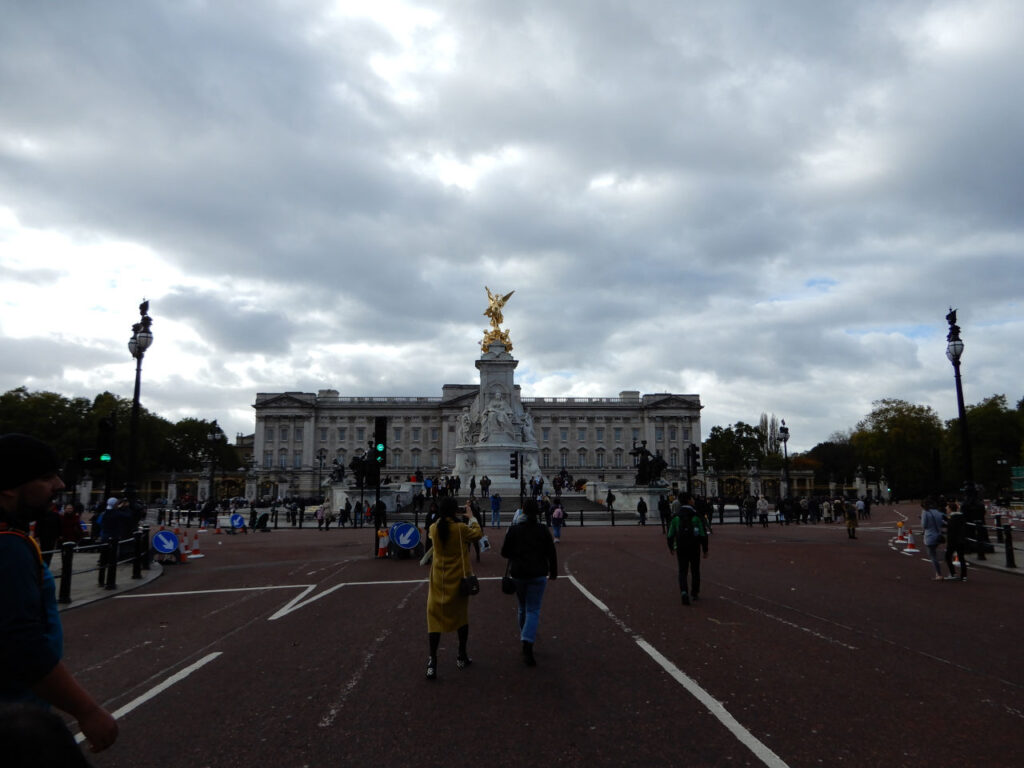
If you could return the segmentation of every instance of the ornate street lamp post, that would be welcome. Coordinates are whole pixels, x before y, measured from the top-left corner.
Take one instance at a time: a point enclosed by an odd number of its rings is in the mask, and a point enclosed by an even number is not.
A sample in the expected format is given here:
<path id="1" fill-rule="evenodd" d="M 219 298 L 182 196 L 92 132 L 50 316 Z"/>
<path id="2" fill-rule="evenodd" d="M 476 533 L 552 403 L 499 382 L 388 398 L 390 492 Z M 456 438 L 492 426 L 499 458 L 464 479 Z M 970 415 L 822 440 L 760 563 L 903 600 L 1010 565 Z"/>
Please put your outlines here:
<path id="1" fill-rule="evenodd" d="M 136 360 L 136 369 L 132 409 L 131 413 L 128 476 L 125 490 L 134 510 L 137 491 L 137 454 L 138 450 L 141 373 L 142 363 L 145 353 L 153 341 L 153 335 L 151 330 L 152 320 L 148 315 L 149 303 L 147 299 L 139 305 L 140 321 L 132 325 L 132 336 L 128 343 L 129 352 Z"/>
<path id="2" fill-rule="evenodd" d="M 783 500 L 788 499 L 789 493 L 788 449 L 787 445 L 790 434 L 789 429 L 786 425 L 784 418 L 779 428 L 779 438 L 783 445 L 784 453 L 783 476 L 783 485 L 781 495 Z"/>
<path id="3" fill-rule="evenodd" d="M 975 488 L 972 458 L 968 432 L 968 427 L 963 395 L 960 368 L 960 361 L 964 348 L 964 344 L 960 337 L 960 327 L 956 324 L 957 320 L 956 310 L 951 308 L 946 317 L 949 329 L 946 354 L 954 369 L 960 429 L 961 435 L 965 477 L 964 490 L 966 498 L 973 496 Z"/>

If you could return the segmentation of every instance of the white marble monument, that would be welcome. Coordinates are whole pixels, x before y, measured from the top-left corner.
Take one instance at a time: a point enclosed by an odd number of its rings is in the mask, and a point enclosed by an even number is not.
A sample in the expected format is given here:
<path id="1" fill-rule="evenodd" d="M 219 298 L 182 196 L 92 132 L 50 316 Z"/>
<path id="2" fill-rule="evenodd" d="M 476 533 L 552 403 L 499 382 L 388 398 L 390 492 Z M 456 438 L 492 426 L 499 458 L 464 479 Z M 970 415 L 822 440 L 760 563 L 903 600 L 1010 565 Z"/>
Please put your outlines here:
<path id="1" fill-rule="evenodd" d="M 484 334 L 481 356 L 475 364 L 480 373 L 479 392 L 470 405 L 462 410 L 457 430 L 454 473 L 460 477 L 465 488 L 470 478 L 475 477 L 478 488 L 484 475 L 491 481 L 490 490 L 509 498 L 519 495 L 521 480 L 510 478 L 510 455 L 518 452 L 521 461 L 520 474 L 526 481 L 528 490 L 530 477 L 542 478 L 538 460 L 539 451 L 532 416 L 524 409 L 514 382 L 514 371 L 519 362 L 510 355 L 512 347 L 507 330 L 499 328 L 503 318 L 501 309 L 512 293 L 502 296 L 487 290 L 490 305 L 484 314 L 491 318 L 491 326 Z M 545 478 L 545 487 L 550 486 Z"/>

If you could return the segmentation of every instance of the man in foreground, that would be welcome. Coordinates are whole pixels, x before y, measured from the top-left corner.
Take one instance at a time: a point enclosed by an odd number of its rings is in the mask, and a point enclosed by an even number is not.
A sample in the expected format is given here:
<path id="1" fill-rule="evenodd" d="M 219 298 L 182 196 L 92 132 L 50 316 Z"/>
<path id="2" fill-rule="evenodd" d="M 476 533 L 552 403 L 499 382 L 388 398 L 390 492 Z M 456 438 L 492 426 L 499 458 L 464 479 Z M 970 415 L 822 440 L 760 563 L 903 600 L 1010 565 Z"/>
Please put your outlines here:
<path id="1" fill-rule="evenodd" d="M 45 707 L 52 705 L 75 717 L 92 750 L 98 752 L 112 745 L 117 738 L 118 726 L 111 714 L 98 705 L 62 663 L 63 633 L 57 606 L 54 578 L 42 559 L 38 545 L 28 536 L 29 524 L 44 511 L 64 485 L 58 474 L 58 460 L 51 447 L 30 436 L 12 433 L 0 436 L 0 608 L 0 703 L 28 703 Z"/>

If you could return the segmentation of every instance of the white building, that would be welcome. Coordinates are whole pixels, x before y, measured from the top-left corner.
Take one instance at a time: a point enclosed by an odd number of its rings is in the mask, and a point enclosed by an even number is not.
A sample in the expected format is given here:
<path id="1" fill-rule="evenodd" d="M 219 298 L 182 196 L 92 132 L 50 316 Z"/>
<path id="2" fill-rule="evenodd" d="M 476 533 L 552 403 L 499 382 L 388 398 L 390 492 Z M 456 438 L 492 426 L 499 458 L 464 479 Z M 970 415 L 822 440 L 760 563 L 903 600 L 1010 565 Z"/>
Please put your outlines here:
<path id="1" fill-rule="evenodd" d="M 346 467 L 354 456 L 367 449 L 374 436 L 374 418 L 382 415 L 388 417 L 387 464 L 384 473 L 398 479 L 422 470 L 426 476 L 447 474 L 455 464 L 456 431 L 460 414 L 476 397 L 480 385 L 444 385 L 441 397 L 341 397 L 337 391 L 264 393 L 256 394 L 254 450 L 259 495 L 317 495 L 317 484 L 326 481 L 336 460 Z M 520 398 L 523 405 L 533 417 L 541 471 L 550 478 L 564 468 L 577 479 L 604 480 L 611 483 L 631 483 L 634 477 L 632 448 L 645 440 L 649 451 L 662 456 L 668 464 L 665 479 L 685 477 L 686 448 L 692 443 L 700 444 L 700 397 L 693 394 L 641 394 L 637 391 L 625 391 L 615 398 Z M 467 488 L 469 477 L 460 479 Z"/>

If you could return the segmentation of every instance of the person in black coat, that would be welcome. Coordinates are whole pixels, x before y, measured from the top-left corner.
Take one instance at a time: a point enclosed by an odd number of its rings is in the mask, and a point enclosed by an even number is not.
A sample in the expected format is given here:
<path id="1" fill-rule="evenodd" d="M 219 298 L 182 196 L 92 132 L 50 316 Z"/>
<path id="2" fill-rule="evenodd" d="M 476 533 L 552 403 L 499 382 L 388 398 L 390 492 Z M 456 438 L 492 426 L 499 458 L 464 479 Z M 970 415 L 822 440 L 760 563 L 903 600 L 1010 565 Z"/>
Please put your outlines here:
<path id="1" fill-rule="evenodd" d="M 510 526 L 502 545 L 501 556 L 509 560 L 509 572 L 517 587 L 516 594 L 518 602 L 518 622 L 520 627 L 523 659 L 527 666 L 536 666 L 534 648 L 541 606 L 548 579 L 557 579 L 557 556 L 553 538 L 547 527 L 538 520 L 539 510 L 536 500 L 530 499 L 524 503 L 523 512 L 525 519 L 521 523 Z"/>

